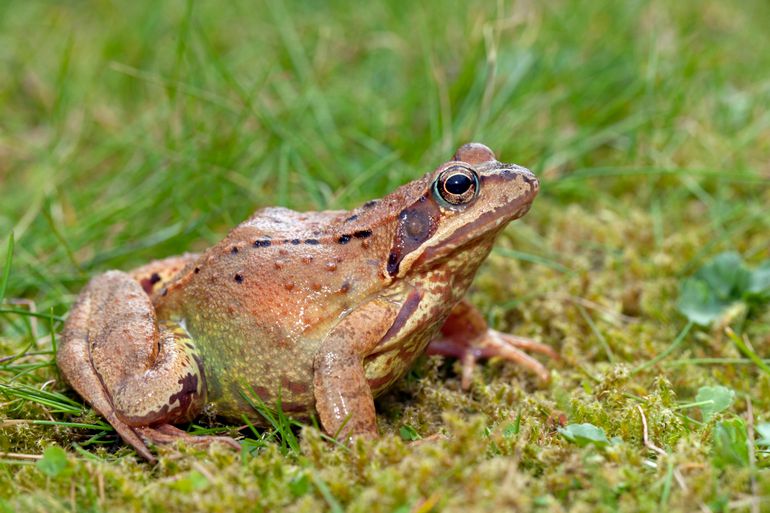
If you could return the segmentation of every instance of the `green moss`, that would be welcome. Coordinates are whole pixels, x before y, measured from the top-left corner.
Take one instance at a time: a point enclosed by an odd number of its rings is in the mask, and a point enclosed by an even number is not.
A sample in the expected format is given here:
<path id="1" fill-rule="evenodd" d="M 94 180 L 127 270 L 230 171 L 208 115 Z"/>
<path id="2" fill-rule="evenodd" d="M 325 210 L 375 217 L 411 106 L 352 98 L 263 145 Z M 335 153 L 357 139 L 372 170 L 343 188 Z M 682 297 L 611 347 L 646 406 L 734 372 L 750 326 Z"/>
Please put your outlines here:
<path id="1" fill-rule="evenodd" d="M 730 511 L 770 496 L 769 456 L 760 451 L 749 466 L 720 460 L 712 442 L 721 422 L 770 420 L 770 377 L 745 359 L 720 327 L 685 329 L 686 321 L 675 309 L 680 283 L 717 252 L 738 251 L 751 267 L 770 256 L 768 87 L 770 8 L 761 1 L 495 3 L 430 1 L 369 3 L 237 2 L 132 2 L 116 17 L 107 3 L 90 6 L 17 1 L 0 3 L 0 256 L 14 231 L 13 263 L 0 280 L 6 286 L 0 328 L 0 511 L 358 511 L 362 512 L 501 511 Z M 543 384 L 521 369 L 495 360 L 479 366 L 469 392 L 460 389 L 457 363 L 437 357 L 421 359 L 415 370 L 377 402 L 382 438 L 345 447 L 332 445 L 311 425 L 298 430 L 299 449 L 283 447 L 272 434 L 252 435 L 243 455 L 221 447 L 160 446 L 158 464 L 148 466 L 63 384 L 52 362 L 54 339 L 79 288 L 98 272 L 205 247 L 257 207 L 277 204 L 300 209 L 348 208 L 382 195 L 445 160 L 459 143 L 481 139 L 504 159 L 529 166 L 541 177 L 542 191 L 531 212 L 504 232 L 470 293 L 494 326 L 558 347 L 562 360 L 548 363 L 553 379 Z M 693 402 L 701 386 L 724 385 L 737 393 L 735 404 L 705 424 Z M 761 357 L 770 353 L 770 311 L 759 312 L 751 320 L 733 322 Z M 559 433 L 560 426 L 590 422 L 614 440 L 610 445 L 578 447 Z M 440 432 L 445 437 L 410 445 L 398 435 L 405 425 L 424 438 Z M 650 440 L 664 455 L 643 442 L 642 412 Z M 36 463 L 42 454 L 53 454 L 51 465 Z M 202 428 L 222 426 L 204 417 Z"/>

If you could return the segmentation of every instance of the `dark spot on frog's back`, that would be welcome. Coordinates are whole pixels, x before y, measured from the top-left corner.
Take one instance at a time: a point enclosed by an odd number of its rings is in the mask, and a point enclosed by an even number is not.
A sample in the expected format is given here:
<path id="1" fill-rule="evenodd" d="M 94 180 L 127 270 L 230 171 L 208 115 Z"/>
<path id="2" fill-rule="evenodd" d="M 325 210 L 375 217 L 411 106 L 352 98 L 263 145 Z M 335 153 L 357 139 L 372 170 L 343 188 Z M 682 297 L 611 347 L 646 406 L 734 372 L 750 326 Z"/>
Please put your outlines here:
<path id="1" fill-rule="evenodd" d="M 236 273 L 234 277 L 234 279 L 238 284 L 243 283 L 244 279 L 243 275 L 239 273 Z"/>
<path id="2" fill-rule="evenodd" d="M 231 254 L 237 254 L 239 251 L 238 247 L 234 246 L 230 249 Z"/>
<path id="3" fill-rule="evenodd" d="M 308 406 L 305 402 L 300 402 L 282 401 L 281 406 L 282 410 L 285 412 L 297 414 L 306 412 L 308 410 Z"/>
<path id="4" fill-rule="evenodd" d="M 304 394 L 309 392 L 309 386 L 304 383 L 292 381 L 285 377 L 282 381 L 282 387 L 287 390 L 293 394 Z"/>
<path id="5" fill-rule="evenodd" d="M 253 245 L 255 246 L 253 247 L 268 247 L 272 244 L 270 240 L 263 239 L 259 239 L 254 241 Z"/>
<path id="6" fill-rule="evenodd" d="M 158 273 L 152 273 L 150 277 L 140 280 L 140 284 L 145 292 L 146 294 L 151 294 L 155 284 L 161 281 L 161 278 Z"/>
<path id="7" fill-rule="evenodd" d="M 245 391 L 251 396 L 255 395 L 263 401 L 267 401 L 271 399 L 271 395 L 270 391 L 267 387 L 261 386 L 251 386 L 249 391 Z M 238 397 L 243 392 L 238 388 L 236 388 L 236 393 Z"/>
<path id="8" fill-rule="evenodd" d="M 363 204 L 362 208 L 367 209 L 369 209 L 375 206 L 378 202 L 377 200 L 371 200 Z"/>
<path id="9" fill-rule="evenodd" d="M 317 245 L 321 242 L 317 239 L 306 239 L 304 242 L 309 245 Z"/>
<path id="10" fill-rule="evenodd" d="M 351 236 L 351 235 L 346 234 L 342 234 L 337 240 L 338 243 L 343 245 L 349 243 L 352 237 Z"/>
<path id="11" fill-rule="evenodd" d="M 371 230 L 360 230 L 355 232 L 354 232 L 353 236 L 359 239 L 364 239 L 369 237 L 373 234 Z"/>
<path id="12" fill-rule="evenodd" d="M 352 215 L 346 219 L 345 220 L 344 222 L 350 222 L 354 221 L 358 219 L 358 215 L 357 214 L 353 214 L 355 215 Z"/>

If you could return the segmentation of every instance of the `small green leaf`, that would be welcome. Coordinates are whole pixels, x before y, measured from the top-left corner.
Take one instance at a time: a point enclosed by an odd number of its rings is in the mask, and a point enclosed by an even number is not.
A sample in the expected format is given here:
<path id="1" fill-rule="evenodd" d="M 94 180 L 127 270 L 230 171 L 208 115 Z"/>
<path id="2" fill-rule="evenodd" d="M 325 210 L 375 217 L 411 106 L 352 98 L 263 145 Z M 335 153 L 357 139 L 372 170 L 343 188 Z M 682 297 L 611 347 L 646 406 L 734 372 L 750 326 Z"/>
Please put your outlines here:
<path id="1" fill-rule="evenodd" d="M 188 474 L 173 482 L 172 487 L 176 490 L 186 493 L 203 490 L 209 487 L 210 484 L 207 478 L 201 473 L 195 470 L 193 470 Z"/>
<path id="2" fill-rule="evenodd" d="M 71 470 L 67 457 L 67 453 L 62 448 L 55 446 L 51 446 L 46 449 L 43 454 L 43 458 L 36 463 L 36 468 L 48 476 L 54 478 L 60 476 L 65 476 L 69 474 Z"/>
<path id="3" fill-rule="evenodd" d="M 399 433 L 402 439 L 406 441 L 414 441 L 418 440 L 422 438 L 416 430 L 416 429 L 411 426 L 407 425 L 402 425 L 399 430 Z"/>
<path id="4" fill-rule="evenodd" d="M 310 478 L 304 473 L 300 475 L 293 478 L 289 481 L 288 486 L 290 493 L 295 497 L 300 497 L 305 495 L 309 492 L 311 484 Z"/>
<path id="5" fill-rule="evenodd" d="M 732 390 L 723 386 L 715 386 L 713 387 L 705 386 L 699 388 L 696 398 L 696 403 L 706 403 L 699 406 L 702 413 L 703 419 L 706 422 L 710 421 L 716 414 L 725 410 L 731 406 L 735 397 L 735 392 Z"/>
<path id="6" fill-rule="evenodd" d="M 520 429 L 520 425 L 517 423 L 511 423 L 506 425 L 503 429 L 502 433 L 505 438 L 512 438 L 519 434 Z"/>
<path id="7" fill-rule="evenodd" d="M 724 468 L 728 466 L 739 466 L 744 467 L 748 466 L 748 438 L 745 424 L 742 419 L 736 417 L 730 420 L 717 423 L 712 436 L 712 453 L 714 461 L 714 465 L 719 468 Z"/>
<path id="8" fill-rule="evenodd" d="M 750 281 L 748 288 L 748 291 L 752 294 L 762 296 L 770 295 L 770 260 L 766 260 L 751 272 Z"/>
<path id="9" fill-rule="evenodd" d="M 723 311 L 727 309 L 731 303 L 719 299 L 712 291 L 707 283 L 697 278 L 688 278 L 682 284 L 679 297 L 677 304 L 678 310 L 694 323 L 704 326 L 709 324 L 720 317 Z"/>
<path id="10" fill-rule="evenodd" d="M 750 280 L 751 273 L 745 266 L 743 260 L 739 254 L 735 252 L 726 252 L 718 255 L 712 260 L 701 268 L 695 275 L 707 283 L 719 299 L 725 301 L 730 302 L 740 298 L 742 294 L 748 287 Z"/>
<path id="11" fill-rule="evenodd" d="M 680 312 L 693 322 L 705 326 L 726 315 L 732 307 L 756 306 L 770 299 L 770 261 L 766 261 L 753 271 L 747 268 L 740 255 L 734 252 L 727 252 L 718 255 L 708 262 L 691 277 L 684 280 L 681 286 L 677 306 Z"/>
<path id="12" fill-rule="evenodd" d="M 559 433 L 563 435 L 568 440 L 582 447 L 592 444 L 599 447 L 603 447 L 609 445 L 610 443 L 603 429 L 597 427 L 589 423 L 581 424 L 570 424 L 563 428 L 558 428 Z"/>

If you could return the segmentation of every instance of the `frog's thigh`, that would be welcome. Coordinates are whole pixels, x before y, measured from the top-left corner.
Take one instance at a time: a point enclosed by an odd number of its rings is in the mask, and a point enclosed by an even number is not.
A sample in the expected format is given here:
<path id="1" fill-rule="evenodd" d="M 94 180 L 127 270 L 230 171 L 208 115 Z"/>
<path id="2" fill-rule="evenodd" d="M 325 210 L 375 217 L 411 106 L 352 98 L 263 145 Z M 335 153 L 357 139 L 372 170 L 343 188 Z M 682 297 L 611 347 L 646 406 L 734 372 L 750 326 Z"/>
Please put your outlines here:
<path id="1" fill-rule="evenodd" d="M 399 311 L 399 305 L 379 298 L 353 311 L 340 322 L 325 339 L 314 359 L 314 392 L 317 410 L 322 425 L 328 434 L 339 436 L 342 440 L 352 435 L 377 436 L 377 430 L 373 396 L 365 375 L 363 364 L 364 357 L 376 346 L 391 326 Z"/>
<path id="2" fill-rule="evenodd" d="M 140 285 L 125 272 L 111 271 L 93 279 L 80 295 L 68 318 L 57 355 L 57 363 L 63 375 L 73 388 L 110 422 L 125 441 L 135 447 L 140 454 L 149 459 L 153 458 L 132 427 L 164 422 L 177 422 L 194 416 L 205 401 L 204 376 L 188 337 L 179 326 L 157 324 L 154 309 L 149 298 Z"/>

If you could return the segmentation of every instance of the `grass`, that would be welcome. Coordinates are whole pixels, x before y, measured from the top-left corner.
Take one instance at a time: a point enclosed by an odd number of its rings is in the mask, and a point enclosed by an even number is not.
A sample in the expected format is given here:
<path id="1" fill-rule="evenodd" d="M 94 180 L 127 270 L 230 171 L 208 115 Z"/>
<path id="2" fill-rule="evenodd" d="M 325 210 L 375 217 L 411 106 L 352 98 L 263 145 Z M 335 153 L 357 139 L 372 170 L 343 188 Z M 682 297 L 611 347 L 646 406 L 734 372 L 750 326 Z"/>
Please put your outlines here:
<path id="1" fill-rule="evenodd" d="M 679 283 L 719 251 L 737 250 L 752 266 L 770 256 L 770 110 L 770 7 L 763 1 L 614 2 L 610 0 L 535 2 L 269 2 L 128 2 L 57 3 L 14 1 L 0 3 L 0 227 L 2 266 L 0 304 L 0 511 L 385 511 L 414 512 L 511 509 L 521 511 L 770 511 L 770 470 L 765 448 L 746 443 L 770 416 L 770 376 L 762 359 L 770 353 L 770 315 L 766 309 L 731 332 L 688 325 L 675 308 Z M 471 392 L 461 392 L 455 363 L 427 358 L 377 405 L 383 438 L 346 447 L 331 444 L 312 424 L 300 431 L 281 415 L 274 430 L 250 432 L 243 456 L 222 449 L 162 448 L 157 466 L 143 464 L 61 380 L 53 363 L 56 340 L 69 307 L 87 279 L 109 268 L 126 269 L 156 258 L 207 247 L 259 206 L 282 205 L 299 209 L 351 208 L 431 169 L 467 140 L 482 140 L 506 160 L 529 166 L 542 178 L 542 191 L 531 212 L 507 230 L 476 280 L 470 296 L 496 326 L 558 347 L 563 360 L 549 363 L 554 379 L 541 387 L 522 370 L 493 361 L 477 372 Z M 695 406 L 699 387 L 719 385 L 736 391 L 735 403 L 706 423 Z M 613 443 L 572 444 L 557 429 L 566 424 L 587 424 L 600 428 Z M 448 439 L 411 446 L 401 440 L 440 432 Z M 204 418 L 196 429 L 222 431 L 216 422 Z"/>

